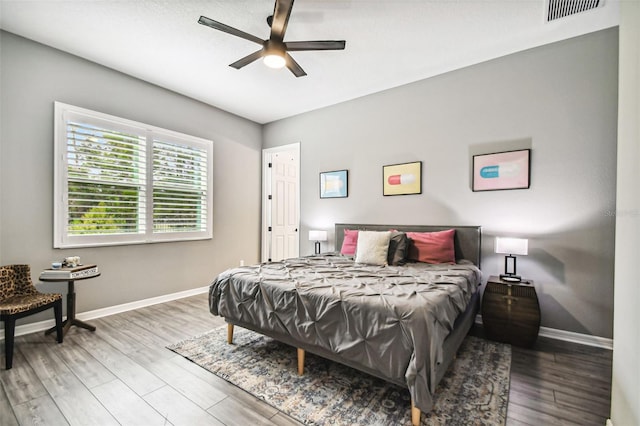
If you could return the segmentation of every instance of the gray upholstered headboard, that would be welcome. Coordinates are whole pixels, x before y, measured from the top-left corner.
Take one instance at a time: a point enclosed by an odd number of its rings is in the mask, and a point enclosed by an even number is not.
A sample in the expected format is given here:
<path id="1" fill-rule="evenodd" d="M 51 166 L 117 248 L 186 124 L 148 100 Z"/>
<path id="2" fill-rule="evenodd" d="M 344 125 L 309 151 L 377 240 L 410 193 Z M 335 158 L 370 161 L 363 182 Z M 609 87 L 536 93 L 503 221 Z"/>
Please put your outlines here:
<path id="1" fill-rule="evenodd" d="M 442 226 L 420 225 L 388 225 L 366 224 L 335 224 L 335 237 L 336 251 L 340 251 L 343 241 L 345 229 L 379 231 L 385 231 L 393 229 L 406 232 L 432 232 L 452 229 L 456 230 L 454 241 L 456 256 L 456 260 L 466 259 L 472 262 L 480 268 L 481 252 L 481 226 Z"/>

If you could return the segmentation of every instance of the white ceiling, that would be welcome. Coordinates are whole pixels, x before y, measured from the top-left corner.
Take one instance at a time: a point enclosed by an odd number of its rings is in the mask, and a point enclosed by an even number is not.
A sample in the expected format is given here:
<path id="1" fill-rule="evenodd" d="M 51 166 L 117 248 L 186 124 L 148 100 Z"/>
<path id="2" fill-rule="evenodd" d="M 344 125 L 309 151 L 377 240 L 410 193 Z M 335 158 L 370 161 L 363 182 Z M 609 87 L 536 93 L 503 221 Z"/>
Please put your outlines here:
<path id="1" fill-rule="evenodd" d="M 345 51 L 292 52 L 292 55 L 309 75 L 297 79 L 286 69 L 272 70 L 258 60 L 239 71 L 227 65 L 260 48 L 256 44 L 198 24 L 198 18 L 202 15 L 266 39 L 270 33 L 265 18 L 273 12 L 275 0 L 0 0 L 0 28 L 93 61 L 260 123 L 266 123 L 401 85 L 533 47 L 619 25 L 619 0 L 604 0 L 603 6 L 549 23 L 545 23 L 545 0 L 296 0 L 284 40 L 346 40 Z"/>

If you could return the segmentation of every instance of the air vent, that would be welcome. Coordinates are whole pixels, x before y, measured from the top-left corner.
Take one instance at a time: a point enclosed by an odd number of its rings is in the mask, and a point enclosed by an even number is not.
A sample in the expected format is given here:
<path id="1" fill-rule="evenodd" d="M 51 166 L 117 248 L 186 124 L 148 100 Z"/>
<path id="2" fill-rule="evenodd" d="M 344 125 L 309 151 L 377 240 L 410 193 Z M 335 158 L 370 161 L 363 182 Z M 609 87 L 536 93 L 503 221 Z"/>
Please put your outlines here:
<path id="1" fill-rule="evenodd" d="M 603 4 L 603 0 L 548 0 L 547 17 L 548 22 L 571 15 L 597 8 Z"/>

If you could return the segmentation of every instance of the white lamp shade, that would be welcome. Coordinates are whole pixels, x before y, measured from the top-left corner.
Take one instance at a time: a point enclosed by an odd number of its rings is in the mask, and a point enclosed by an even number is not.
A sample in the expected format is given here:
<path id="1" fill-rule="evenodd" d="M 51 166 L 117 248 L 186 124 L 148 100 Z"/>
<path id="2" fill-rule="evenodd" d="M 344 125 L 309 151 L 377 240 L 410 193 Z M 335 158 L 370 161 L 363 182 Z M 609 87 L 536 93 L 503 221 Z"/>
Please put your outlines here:
<path id="1" fill-rule="evenodd" d="M 309 240 L 312 241 L 327 241 L 327 231 L 317 230 L 310 230 L 309 233 Z"/>
<path id="2" fill-rule="evenodd" d="M 495 239 L 495 253 L 501 254 L 522 255 L 528 255 L 528 239 L 519 238 L 497 237 Z"/>

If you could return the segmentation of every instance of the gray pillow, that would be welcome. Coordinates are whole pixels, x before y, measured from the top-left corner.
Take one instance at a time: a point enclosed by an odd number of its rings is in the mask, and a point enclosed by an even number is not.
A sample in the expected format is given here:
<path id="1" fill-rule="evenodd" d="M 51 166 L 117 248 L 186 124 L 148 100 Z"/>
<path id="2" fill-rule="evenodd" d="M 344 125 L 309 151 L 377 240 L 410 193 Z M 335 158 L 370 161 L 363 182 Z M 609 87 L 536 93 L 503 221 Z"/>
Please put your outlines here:
<path id="1" fill-rule="evenodd" d="M 394 266 L 403 265 L 406 263 L 406 259 L 408 255 L 409 244 L 409 240 L 407 236 L 404 232 L 393 231 L 391 235 L 388 252 L 388 264 Z"/>

